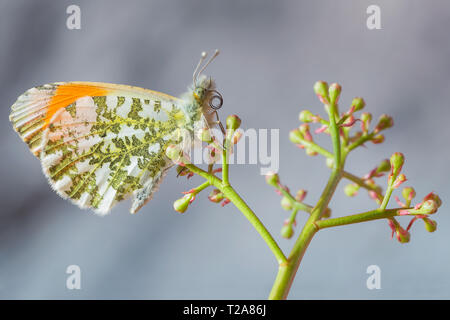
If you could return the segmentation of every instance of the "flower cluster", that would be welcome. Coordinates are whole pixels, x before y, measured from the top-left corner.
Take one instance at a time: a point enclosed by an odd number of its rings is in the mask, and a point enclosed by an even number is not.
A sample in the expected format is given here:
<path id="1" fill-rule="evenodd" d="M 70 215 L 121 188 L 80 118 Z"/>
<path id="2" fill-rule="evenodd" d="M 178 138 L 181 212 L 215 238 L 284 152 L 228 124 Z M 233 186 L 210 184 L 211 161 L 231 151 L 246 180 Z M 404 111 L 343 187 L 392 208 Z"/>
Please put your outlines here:
<path id="1" fill-rule="evenodd" d="M 196 138 L 205 143 L 208 153 L 209 162 L 207 174 L 214 178 L 217 173 L 222 172 L 222 168 L 218 168 L 214 169 L 214 165 L 222 158 L 222 162 L 226 161 L 223 157 L 225 148 L 230 155 L 233 150 L 233 145 L 237 144 L 242 136 L 242 132 L 238 130 L 241 124 L 240 118 L 234 114 L 226 118 L 226 131 L 224 135 L 222 143 L 219 143 L 216 137 L 212 135 L 210 128 L 204 128 L 196 131 Z M 189 157 L 184 151 L 182 147 L 178 144 L 171 144 L 166 149 L 166 156 L 177 165 L 177 177 L 185 176 L 189 179 L 195 174 L 194 169 L 202 170 L 191 164 Z M 213 184 L 209 180 L 201 185 L 188 191 L 182 193 L 185 195 L 173 203 L 174 210 L 180 213 L 184 213 L 192 202 L 195 200 L 197 194 Z M 209 194 L 208 198 L 211 202 L 220 203 L 222 207 L 230 202 L 223 192 L 216 188 Z"/>
<path id="2" fill-rule="evenodd" d="M 355 149 L 362 146 L 368 141 L 378 145 L 386 140 L 383 131 L 394 126 L 393 118 L 383 113 L 371 130 L 371 124 L 373 116 L 368 112 L 362 112 L 358 117 L 357 113 L 365 108 L 366 104 L 363 98 L 359 97 L 354 98 L 346 112 L 340 113 L 338 104 L 342 88 L 339 84 L 334 83 L 330 85 L 322 81 L 318 81 L 314 86 L 314 92 L 323 104 L 328 115 L 328 119 L 308 110 L 300 111 L 299 120 L 304 123 L 289 132 L 289 139 L 298 147 L 305 150 L 306 154 L 310 156 L 322 155 L 326 157 L 327 166 L 332 169 L 336 167 L 336 161 L 342 162 L 341 175 L 352 182 L 344 187 L 345 194 L 350 197 L 356 196 L 361 188 L 367 189 L 368 195 L 378 204 L 380 213 L 384 212 L 393 191 L 401 186 L 408 178 L 401 172 L 404 162 L 404 155 L 399 152 L 394 153 L 390 159 L 385 159 L 363 176 L 359 177 L 343 170 L 343 164 L 348 154 Z M 436 212 L 440 205 L 440 200 L 434 193 L 430 193 L 422 202 L 410 208 L 410 204 L 415 195 L 414 189 L 408 186 L 402 193 L 406 200 L 405 204 L 396 199 L 403 209 L 398 211 L 398 216 L 414 216 L 406 229 L 402 228 L 394 217 L 389 217 L 388 222 L 393 232 L 401 243 L 408 242 L 410 238 L 409 231 L 413 222 L 419 219 L 423 220 L 428 231 L 434 231 L 436 227 L 436 222 L 428 218 L 428 215 Z M 278 192 L 283 195 L 281 204 L 284 209 L 293 211 L 291 218 L 286 221 L 282 232 L 290 237 L 293 233 L 292 229 L 296 222 L 292 218 L 296 215 L 295 197 L 291 196 L 288 188 L 281 185 L 276 175 L 266 177 L 266 182 L 275 187 Z M 311 132 L 318 134 L 323 133 L 332 135 L 333 127 L 339 141 L 335 142 L 339 155 L 334 154 L 316 143 Z M 385 195 L 380 187 L 374 180 L 388 174 L 387 190 Z M 319 124 L 315 130 L 311 129 L 310 124 Z M 328 217 L 324 213 L 321 218 Z"/>

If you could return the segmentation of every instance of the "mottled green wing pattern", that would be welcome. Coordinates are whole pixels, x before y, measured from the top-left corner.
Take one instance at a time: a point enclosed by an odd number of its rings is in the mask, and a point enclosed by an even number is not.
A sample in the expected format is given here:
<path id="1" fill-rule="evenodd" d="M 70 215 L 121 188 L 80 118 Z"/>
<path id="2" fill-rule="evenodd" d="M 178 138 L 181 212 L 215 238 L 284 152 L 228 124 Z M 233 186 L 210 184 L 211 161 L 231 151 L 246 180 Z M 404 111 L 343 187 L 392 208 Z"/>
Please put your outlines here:
<path id="1" fill-rule="evenodd" d="M 67 105 L 52 111 L 51 117 L 42 128 L 40 155 L 43 170 L 54 190 L 64 198 L 68 198 L 82 208 L 93 208 L 98 214 L 105 214 L 118 202 L 134 195 L 131 211 L 136 212 L 149 200 L 166 172 L 173 165 L 165 156 L 165 148 L 172 139 L 173 135 L 186 121 L 186 117 L 175 100 L 167 99 L 165 95 L 158 95 L 135 92 L 128 87 L 124 91 L 115 87 L 114 90 L 105 91 L 108 95 L 76 97 L 76 100 L 63 96 L 57 102 L 66 101 Z M 41 113 L 44 106 L 40 106 L 36 103 L 27 103 L 35 107 L 28 108 L 27 116 L 32 119 L 32 112 Z M 52 107 L 47 101 L 45 106 L 49 111 Z M 21 103 L 26 103 L 26 98 L 22 97 Z"/>

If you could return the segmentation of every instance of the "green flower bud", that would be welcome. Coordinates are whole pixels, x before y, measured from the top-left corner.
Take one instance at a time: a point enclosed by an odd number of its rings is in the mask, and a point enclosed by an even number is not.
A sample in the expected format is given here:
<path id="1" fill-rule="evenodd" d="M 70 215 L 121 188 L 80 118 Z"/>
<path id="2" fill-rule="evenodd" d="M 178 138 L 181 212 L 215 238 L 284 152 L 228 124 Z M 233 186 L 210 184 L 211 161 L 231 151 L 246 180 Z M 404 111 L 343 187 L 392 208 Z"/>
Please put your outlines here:
<path id="1" fill-rule="evenodd" d="M 379 134 L 375 136 L 371 139 L 372 143 L 376 144 L 380 144 L 380 143 L 384 142 L 385 138 L 384 135 L 380 134 Z"/>
<path id="2" fill-rule="evenodd" d="M 414 188 L 410 187 L 404 187 L 402 191 L 402 195 L 405 200 L 410 201 L 416 196 L 416 192 L 415 192 Z"/>
<path id="3" fill-rule="evenodd" d="M 433 200 L 426 200 L 426 202 L 425 200 L 420 208 L 419 207 L 420 213 L 427 214 L 434 214 L 438 209 L 438 204 Z"/>
<path id="4" fill-rule="evenodd" d="M 365 112 L 361 114 L 361 128 L 363 132 L 368 132 L 371 120 L 372 120 L 372 114 L 367 112 Z"/>
<path id="5" fill-rule="evenodd" d="M 291 202 L 287 197 L 283 196 L 281 200 L 281 207 L 285 210 L 289 211 L 293 209 L 292 203 Z"/>
<path id="6" fill-rule="evenodd" d="M 277 174 L 273 172 L 268 172 L 265 177 L 266 183 L 272 186 L 277 187 L 279 183 L 279 178 L 278 174 Z"/>
<path id="7" fill-rule="evenodd" d="M 349 184 L 345 186 L 344 191 L 344 192 L 347 196 L 352 197 L 356 196 L 360 187 L 358 184 Z"/>
<path id="8" fill-rule="evenodd" d="M 423 218 L 425 228 L 428 232 L 432 232 L 436 231 L 437 227 L 437 222 L 428 218 Z"/>
<path id="9" fill-rule="evenodd" d="M 170 159 L 174 161 L 176 161 L 180 160 L 183 155 L 183 151 L 181 149 L 178 145 L 170 144 L 166 149 L 166 156 Z"/>
<path id="10" fill-rule="evenodd" d="M 404 156 L 401 152 L 396 152 L 391 156 L 390 161 L 391 167 L 391 171 L 388 182 L 392 187 L 392 185 L 399 174 L 401 170 L 404 163 Z"/>
<path id="11" fill-rule="evenodd" d="M 425 195 L 424 201 L 431 200 L 433 200 L 436 204 L 438 208 L 441 206 L 442 202 L 438 195 L 433 192 L 429 193 L 426 197 Z"/>
<path id="12" fill-rule="evenodd" d="M 224 197 L 223 193 L 219 190 L 217 189 L 213 189 L 215 190 L 212 190 L 208 197 L 208 199 L 212 202 L 217 203 L 221 202 L 224 198 Z"/>
<path id="13" fill-rule="evenodd" d="M 335 104 L 338 102 L 339 98 L 342 88 L 339 84 L 335 83 L 334 83 L 329 86 L 329 90 L 328 90 L 330 102 L 331 104 Z"/>
<path id="14" fill-rule="evenodd" d="M 330 208 L 326 208 L 322 216 L 322 219 L 326 219 L 331 217 L 331 214 L 332 212 Z"/>
<path id="15" fill-rule="evenodd" d="M 289 136 L 290 141 L 294 143 L 295 144 L 301 144 L 303 141 L 303 136 L 299 129 L 294 129 L 290 131 Z"/>
<path id="16" fill-rule="evenodd" d="M 394 125 L 393 118 L 385 114 L 382 114 L 379 119 L 379 121 L 375 129 L 376 132 L 378 132 L 389 128 L 393 126 Z"/>
<path id="17" fill-rule="evenodd" d="M 317 152 L 310 148 L 306 148 L 305 151 L 306 155 L 311 156 L 317 156 L 318 154 Z"/>
<path id="18" fill-rule="evenodd" d="M 304 200 L 307 194 L 307 191 L 303 189 L 299 189 L 301 190 L 298 190 L 295 196 L 296 201 L 301 202 Z"/>
<path id="19" fill-rule="evenodd" d="M 329 168 L 333 168 L 334 166 L 334 159 L 332 158 L 327 158 L 326 161 L 326 166 Z"/>
<path id="20" fill-rule="evenodd" d="M 241 124 L 241 119 L 236 115 L 231 115 L 227 117 L 226 122 L 226 128 L 228 129 L 235 130 L 239 128 Z"/>
<path id="21" fill-rule="evenodd" d="M 294 232 L 293 228 L 291 223 L 287 223 L 282 227 L 281 232 L 282 237 L 289 239 L 293 236 Z"/>
<path id="22" fill-rule="evenodd" d="M 322 81 L 317 81 L 314 86 L 314 91 L 319 98 L 322 103 L 325 104 L 329 104 L 328 89 L 328 85 L 326 82 Z"/>
<path id="23" fill-rule="evenodd" d="M 391 167 L 390 165 L 390 161 L 387 159 L 386 159 L 382 161 L 377 168 L 376 171 L 377 174 L 384 172 L 388 172 L 389 171 Z"/>
<path id="24" fill-rule="evenodd" d="M 299 120 L 306 123 L 313 122 L 315 117 L 309 110 L 304 110 L 300 112 L 299 116 Z"/>
<path id="25" fill-rule="evenodd" d="M 400 243 L 408 243 L 410 240 L 410 233 L 401 227 L 400 226 L 395 230 L 397 239 Z"/>
<path id="26" fill-rule="evenodd" d="M 180 213 L 184 213 L 187 209 L 192 199 L 192 194 L 187 194 L 181 198 L 177 200 L 173 203 L 174 210 Z"/>
<path id="27" fill-rule="evenodd" d="M 213 139 L 211 135 L 211 133 L 209 129 L 210 128 L 203 128 L 198 131 L 197 134 L 198 139 L 199 139 L 204 142 L 210 143 L 214 140 Z"/>
<path id="28" fill-rule="evenodd" d="M 397 189 L 400 185 L 406 181 L 407 181 L 406 177 L 403 173 L 399 175 L 398 176 L 395 180 L 392 186 L 395 189 Z"/>
<path id="29" fill-rule="evenodd" d="M 188 174 L 190 172 L 186 167 L 182 166 L 177 166 L 176 168 L 177 176 L 184 176 Z"/>
<path id="30" fill-rule="evenodd" d="M 353 99 L 351 105 L 351 110 L 354 112 L 361 110 L 365 107 L 365 103 L 364 99 L 360 97 L 357 97 Z"/>

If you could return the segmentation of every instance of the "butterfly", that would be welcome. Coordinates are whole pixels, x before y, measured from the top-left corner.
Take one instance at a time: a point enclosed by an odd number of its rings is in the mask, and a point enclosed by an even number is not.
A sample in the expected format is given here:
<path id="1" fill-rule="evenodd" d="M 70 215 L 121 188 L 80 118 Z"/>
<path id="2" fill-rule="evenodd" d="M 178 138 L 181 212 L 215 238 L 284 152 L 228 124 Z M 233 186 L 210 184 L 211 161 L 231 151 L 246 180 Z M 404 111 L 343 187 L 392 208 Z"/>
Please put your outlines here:
<path id="1" fill-rule="evenodd" d="M 100 215 L 106 215 L 117 202 L 133 197 L 130 213 L 135 213 L 151 199 L 165 175 L 174 163 L 166 157 L 165 150 L 169 144 L 189 141 L 179 131 L 188 132 L 191 137 L 189 147 L 195 139 L 197 130 L 212 127 L 219 122 L 217 111 L 223 103 L 222 96 L 215 89 L 215 82 L 202 74 L 206 67 L 219 53 L 218 49 L 207 62 L 207 55 L 204 51 L 193 75 L 193 83 L 186 92 L 178 98 L 159 92 L 132 86 L 95 82 L 57 82 L 32 88 L 23 93 L 11 107 L 10 119 L 14 128 L 33 154 L 40 159 L 43 171 L 53 189 L 62 197 L 70 200 L 81 208 L 90 208 Z"/>

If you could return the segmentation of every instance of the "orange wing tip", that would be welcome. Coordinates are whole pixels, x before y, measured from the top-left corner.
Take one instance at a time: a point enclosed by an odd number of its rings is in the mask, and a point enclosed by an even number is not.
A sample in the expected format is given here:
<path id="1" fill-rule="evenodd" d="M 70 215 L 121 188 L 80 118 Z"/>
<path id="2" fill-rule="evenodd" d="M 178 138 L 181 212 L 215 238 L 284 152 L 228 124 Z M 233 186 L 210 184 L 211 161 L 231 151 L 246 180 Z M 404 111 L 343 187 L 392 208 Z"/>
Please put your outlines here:
<path id="1" fill-rule="evenodd" d="M 12 123 L 14 128 L 18 133 L 22 139 L 29 147 L 31 152 L 37 156 L 40 152 L 42 148 L 42 133 L 55 118 L 59 111 L 70 105 L 80 98 L 87 96 L 102 96 L 108 94 L 110 90 L 94 85 L 83 83 L 70 83 L 58 82 L 56 83 L 48 84 L 32 88 L 28 90 L 20 96 L 11 108 L 11 113 L 9 118 Z"/>

